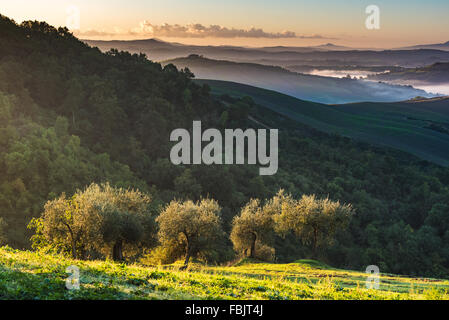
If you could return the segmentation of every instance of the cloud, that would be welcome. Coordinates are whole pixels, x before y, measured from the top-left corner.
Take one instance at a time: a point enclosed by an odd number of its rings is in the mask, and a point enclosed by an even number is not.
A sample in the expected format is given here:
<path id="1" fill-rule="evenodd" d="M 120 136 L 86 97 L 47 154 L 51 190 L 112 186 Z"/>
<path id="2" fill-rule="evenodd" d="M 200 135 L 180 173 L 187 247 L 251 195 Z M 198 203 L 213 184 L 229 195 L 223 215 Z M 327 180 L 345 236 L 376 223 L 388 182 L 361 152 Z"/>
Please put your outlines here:
<path id="1" fill-rule="evenodd" d="M 171 24 L 154 25 L 148 21 L 142 21 L 139 26 L 128 31 L 119 30 L 109 31 L 99 31 L 95 30 L 77 31 L 74 33 L 78 36 L 91 37 L 106 37 L 129 36 L 159 37 L 186 38 L 263 38 L 274 39 L 289 38 L 312 39 L 334 39 L 320 35 L 297 35 L 294 31 L 272 32 L 267 32 L 260 28 L 256 28 L 252 27 L 248 29 L 231 28 L 215 25 L 206 26 L 201 24 L 189 24 L 185 25 Z"/>
<path id="2" fill-rule="evenodd" d="M 222 27 L 224 26 L 215 25 L 205 26 L 201 24 L 194 24 L 182 25 L 176 24 L 172 25 L 168 24 L 158 25 L 154 25 L 147 21 L 143 21 L 140 26 L 140 29 L 143 33 L 150 34 L 156 37 L 166 37 L 189 38 L 204 38 L 208 37 L 219 38 L 297 38 L 295 32 L 289 31 L 279 32 L 275 33 L 267 32 L 260 28 L 241 29 Z"/>
<path id="3" fill-rule="evenodd" d="M 297 36 L 297 38 L 304 39 L 326 39 L 337 40 L 337 38 L 335 38 L 324 36 L 317 34 L 313 35 L 301 35 Z"/>

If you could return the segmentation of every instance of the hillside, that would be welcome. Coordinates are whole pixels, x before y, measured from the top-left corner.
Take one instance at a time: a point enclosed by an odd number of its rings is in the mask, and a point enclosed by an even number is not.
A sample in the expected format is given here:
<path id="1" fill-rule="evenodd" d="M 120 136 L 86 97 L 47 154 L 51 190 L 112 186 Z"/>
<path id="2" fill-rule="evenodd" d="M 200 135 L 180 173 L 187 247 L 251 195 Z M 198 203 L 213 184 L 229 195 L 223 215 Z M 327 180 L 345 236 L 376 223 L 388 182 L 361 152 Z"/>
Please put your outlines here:
<path id="1" fill-rule="evenodd" d="M 208 80 L 196 80 L 197 83 L 210 85 L 214 94 L 227 94 L 238 97 L 249 96 L 253 98 L 256 103 L 261 105 L 301 123 L 329 133 L 336 133 L 371 143 L 396 148 L 414 154 L 419 157 L 445 166 L 449 165 L 449 99 L 423 100 L 415 102 L 379 103 L 366 102 L 331 106 L 302 100 L 276 92 L 232 82 Z"/>
<path id="2" fill-rule="evenodd" d="M 449 299 L 449 281 L 435 279 L 411 278 L 386 274 L 380 276 L 380 290 L 365 289 L 366 274 L 362 272 L 334 269 L 309 260 L 301 260 L 295 263 L 283 264 L 252 263 L 248 262 L 228 267 L 216 267 L 193 264 L 188 272 L 176 270 L 180 267 L 176 265 L 149 267 L 135 264 L 129 265 L 98 261 L 82 261 L 67 259 L 57 256 L 13 250 L 4 246 L 0 251 L 0 299 L 52 300 L 101 299 L 113 300 L 144 299 L 184 299 L 273 300 L 322 299 L 328 300 L 405 299 Z M 72 265 L 78 266 L 80 270 L 80 290 L 67 290 L 65 284 L 67 277 L 66 268 Z"/>
<path id="3" fill-rule="evenodd" d="M 423 83 L 433 84 L 444 83 L 449 84 L 449 63 L 436 63 L 425 67 L 415 68 L 410 68 L 398 71 L 394 71 L 386 73 L 373 75 L 369 76 L 370 79 L 401 83 L 407 83 L 411 84 L 420 82 Z"/>
<path id="4" fill-rule="evenodd" d="M 0 242 L 16 248 L 29 249 L 35 230 L 27 228 L 31 220 L 42 216 L 46 203 L 65 196 L 70 200 L 77 191 L 92 184 L 109 182 L 112 187 L 138 189 L 151 199 L 153 219 L 174 199 L 197 201 L 202 198 L 213 198 L 219 205 L 224 237 L 213 244 L 215 248 L 195 257 L 214 263 L 224 263 L 234 260 L 243 251 L 234 249 L 230 236 L 233 219 L 251 199 L 270 200 L 281 188 L 298 199 L 307 194 L 351 204 L 356 212 L 345 230 L 337 230 L 334 241 L 325 245 L 316 252 L 318 259 L 336 267 L 360 270 L 374 263 L 384 272 L 422 276 L 445 277 L 449 276 L 449 252 L 444 245 L 448 240 L 449 169 L 422 160 L 408 153 L 378 146 L 313 128 L 313 113 L 309 115 L 310 124 L 299 123 L 248 97 L 236 98 L 211 94 L 209 85 L 196 85 L 189 70 L 179 70 L 172 65 L 162 66 L 149 60 L 146 56 L 113 50 L 104 53 L 81 42 L 66 29 L 53 27 L 43 22 L 25 22 L 19 25 L 2 16 L 0 20 L 0 166 Z M 256 165 L 174 165 L 170 160 L 170 133 L 177 128 L 191 129 L 193 120 L 201 120 L 203 128 L 232 129 L 255 129 L 266 127 L 279 128 L 279 170 L 275 176 L 260 176 Z M 267 246 L 279 262 L 287 262 L 313 255 L 314 248 L 291 234 L 284 237 L 276 236 Z M 325 113 L 333 107 L 303 102 L 298 103 L 317 107 L 303 109 Z M 103 259 L 110 258 L 111 250 L 97 253 Z M 433 131 L 445 129 L 436 124 Z M 185 254 L 176 252 L 175 258 L 180 258 Z"/>
<path id="5" fill-rule="evenodd" d="M 186 58 L 179 58 L 162 62 L 166 65 L 171 63 L 180 68 L 188 68 L 200 79 L 210 79 L 237 82 L 262 88 L 277 91 L 300 99 L 323 103 L 344 103 L 366 101 L 380 101 L 384 102 L 405 100 L 419 96 L 432 97 L 423 90 L 417 90 L 410 87 L 398 86 L 352 79 L 344 79 L 316 76 L 292 72 L 280 67 L 268 66 L 251 63 L 238 63 L 227 61 L 219 61 L 192 55 Z"/>

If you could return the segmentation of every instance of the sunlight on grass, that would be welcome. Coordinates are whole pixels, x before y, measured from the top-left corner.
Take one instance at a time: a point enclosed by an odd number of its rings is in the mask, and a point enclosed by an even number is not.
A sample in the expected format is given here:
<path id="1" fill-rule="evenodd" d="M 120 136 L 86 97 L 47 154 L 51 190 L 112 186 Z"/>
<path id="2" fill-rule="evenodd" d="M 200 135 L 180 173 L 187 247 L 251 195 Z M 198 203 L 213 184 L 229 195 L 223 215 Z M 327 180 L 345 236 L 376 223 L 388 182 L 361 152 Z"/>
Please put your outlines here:
<path id="1" fill-rule="evenodd" d="M 285 300 L 308 299 L 449 299 L 449 281 L 445 280 L 412 278 L 390 275 L 381 275 L 381 285 L 379 290 L 365 288 L 366 273 L 335 269 L 313 260 L 301 260 L 288 264 L 257 263 L 245 260 L 234 266 L 207 266 L 193 262 L 188 271 L 179 271 L 178 264 L 163 266 L 148 266 L 119 264 L 108 261 L 78 261 L 61 257 L 26 251 L 18 251 L 4 246 L 0 251 L 0 299 L 252 299 Z M 66 290 L 65 281 L 68 276 L 64 270 L 71 265 L 79 266 L 81 275 L 81 290 Z"/>

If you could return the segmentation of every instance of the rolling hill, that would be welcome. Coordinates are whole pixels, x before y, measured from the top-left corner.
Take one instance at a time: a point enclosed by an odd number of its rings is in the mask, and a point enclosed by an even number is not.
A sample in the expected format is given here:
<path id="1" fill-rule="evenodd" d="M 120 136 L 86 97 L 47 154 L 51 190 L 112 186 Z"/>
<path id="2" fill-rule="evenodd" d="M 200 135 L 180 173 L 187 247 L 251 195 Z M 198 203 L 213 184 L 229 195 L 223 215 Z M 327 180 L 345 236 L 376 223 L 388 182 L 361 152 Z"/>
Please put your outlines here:
<path id="1" fill-rule="evenodd" d="M 426 99 L 391 103 L 378 103 L 370 102 L 336 105 L 327 105 L 300 100 L 293 97 L 276 92 L 238 83 L 209 80 L 195 80 L 201 84 L 209 84 L 214 94 L 227 94 L 238 97 L 249 96 L 257 103 L 272 110 L 304 124 L 329 133 L 337 133 L 371 143 L 399 149 L 413 154 L 423 159 L 445 166 L 449 165 L 449 99 L 445 98 L 430 100 Z"/>
<path id="2" fill-rule="evenodd" d="M 449 83 L 449 63 L 436 63 L 425 67 L 415 68 L 409 68 L 401 70 L 391 71 L 387 73 L 377 74 L 369 76 L 370 79 L 392 82 L 410 83 L 411 84 L 419 82 L 428 83 L 430 84 L 435 83 Z"/>
<path id="3" fill-rule="evenodd" d="M 195 55 L 190 55 L 189 57 L 170 60 L 163 62 L 164 65 L 173 64 L 180 68 L 189 68 L 199 79 L 210 79 L 236 82 L 276 91 L 306 100 L 323 103 L 344 103 L 364 101 L 379 101 L 383 102 L 390 101 L 406 100 L 418 96 L 433 97 L 424 91 L 405 86 L 389 85 L 384 83 L 370 82 L 353 79 L 343 79 L 302 74 L 289 71 L 283 68 L 250 63 L 240 63 L 210 59 Z"/>

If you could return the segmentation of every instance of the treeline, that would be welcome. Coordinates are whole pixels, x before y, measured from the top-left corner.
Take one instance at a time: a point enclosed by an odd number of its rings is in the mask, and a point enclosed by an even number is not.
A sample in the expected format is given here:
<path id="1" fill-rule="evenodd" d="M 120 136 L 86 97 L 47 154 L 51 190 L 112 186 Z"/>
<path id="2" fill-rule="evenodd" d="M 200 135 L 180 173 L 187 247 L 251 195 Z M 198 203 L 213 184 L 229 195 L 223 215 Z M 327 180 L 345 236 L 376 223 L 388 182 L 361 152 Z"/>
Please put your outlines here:
<path id="1" fill-rule="evenodd" d="M 220 205 L 214 199 L 203 199 L 197 202 L 174 200 L 158 211 L 150 196 L 139 191 L 112 187 L 108 184 L 99 185 L 93 184 L 69 198 L 63 195 L 46 203 L 41 218 L 34 218 L 28 226 L 36 231 L 32 239 L 34 249 L 54 250 L 59 253 L 70 253 L 74 259 L 100 259 L 111 258 L 116 261 L 133 260 L 141 258 L 146 254 L 146 260 L 155 263 L 172 263 L 181 257 L 185 258 L 184 269 L 192 257 L 214 262 L 235 258 L 223 240 L 230 239 L 238 256 L 273 261 L 275 250 L 272 246 L 275 233 L 283 235 L 292 232 L 305 244 L 310 244 L 315 258 L 317 248 L 331 243 L 335 234 L 346 228 L 353 212 L 350 205 L 345 205 L 326 199 L 317 199 L 313 196 L 303 196 L 300 200 L 296 200 L 281 190 L 277 195 L 263 203 L 257 199 L 251 199 L 233 219 L 230 237 L 223 230 Z"/>
<path id="2" fill-rule="evenodd" d="M 220 221 L 225 236 L 213 242 L 224 250 L 208 250 L 208 261 L 228 261 L 233 253 L 231 240 L 236 232 L 233 225 L 234 217 L 254 199 L 260 199 L 262 210 L 266 203 L 261 199 L 272 199 L 281 188 L 295 199 L 301 199 L 303 195 L 316 195 L 316 199 L 329 199 L 333 202 L 352 203 L 354 213 L 345 232 L 335 233 L 333 242 L 324 246 L 318 238 L 315 251 L 312 241 L 304 235 L 313 233 L 302 229 L 300 238 L 309 239 L 303 244 L 292 229 L 285 233 L 275 227 L 270 245 L 260 236 L 253 252 L 262 252 L 268 257 L 275 250 L 275 260 L 284 262 L 315 254 L 321 260 L 336 267 L 359 269 L 375 264 L 384 272 L 440 277 L 449 275 L 449 170 L 417 159 L 404 153 L 359 143 L 344 137 L 322 133 L 297 123 L 257 105 L 249 98 L 238 99 L 229 96 L 211 97 L 208 86 L 197 86 L 191 79 L 193 75 L 187 70 L 178 70 L 172 65 L 162 66 L 147 60 L 145 56 L 114 50 L 104 53 L 81 42 L 65 28 L 56 29 L 43 22 L 25 22 L 19 25 L 4 17 L 0 17 L 0 176 L 0 240 L 16 248 L 29 248 L 32 231 L 26 228 L 32 218 L 40 218 L 46 202 L 60 200 L 60 194 L 73 195 L 93 182 L 99 185 L 110 181 L 111 188 L 138 189 L 142 195 L 151 194 L 150 209 L 155 217 L 176 198 L 182 208 L 190 199 L 194 205 L 203 199 L 214 199 L 220 207 Z M 244 165 L 226 166 L 174 166 L 169 159 L 169 134 L 175 128 L 190 128 L 193 120 L 201 120 L 204 127 L 223 128 L 254 128 L 260 125 L 248 120 L 248 115 L 267 126 L 279 129 L 279 172 L 274 176 L 259 177 L 257 167 Z M 113 240 L 101 240 L 105 247 L 77 246 L 76 253 L 79 257 L 112 254 Z M 133 226 L 135 215 L 120 211 L 120 215 L 108 214 L 103 221 L 123 221 Z M 123 240 L 122 250 L 116 249 L 116 256 L 132 254 L 138 249 L 125 249 L 132 245 Z M 167 256 L 161 246 L 150 249 L 153 256 Z M 152 239 L 140 226 L 135 233 L 147 241 Z M 158 235 L 151 231 L 155 242 L 164 243 Z M 135 240 L 134 247 L 152 247 Z M 237 250 L 251 252 L 251 245 Z M 113 228 L 112 234 L 125 232 Z M 154 220 L 154 228 L 162 227 Z"/>

